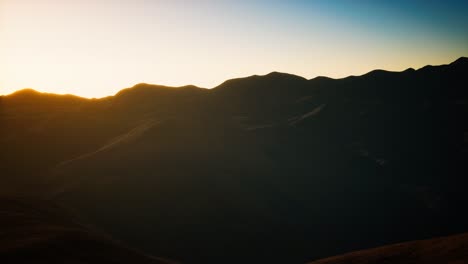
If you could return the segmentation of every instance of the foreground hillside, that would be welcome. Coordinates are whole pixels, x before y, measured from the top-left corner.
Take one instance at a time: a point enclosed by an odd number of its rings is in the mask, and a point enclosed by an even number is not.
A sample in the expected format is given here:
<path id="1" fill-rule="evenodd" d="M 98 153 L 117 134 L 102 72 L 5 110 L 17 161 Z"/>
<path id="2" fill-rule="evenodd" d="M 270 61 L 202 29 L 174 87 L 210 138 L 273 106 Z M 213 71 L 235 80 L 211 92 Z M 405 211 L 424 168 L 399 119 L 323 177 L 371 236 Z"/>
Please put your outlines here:
<path id="1" fill-rule="evenodd" d="M 358 249 L 375 247 L 396 242 L 430 238 L 468 231 L 468 220 L 466 188 L 468 181 L 468 58 L 462 58 L 450 64 L 396 72 L 376 70 L 364 75 L 335 80 L 323 77 L 307 80 L 298 76 L 274 72 L 264 76 L 253 76 L 230 80 L 211 90 L 188 86 L 175 88 L 144 84 L 139 84 L 106 98 L 90 100 L 69 95 L 61 96 L 25 90 L 0 98 L 0 163 L 1 177 L 0 192 L 5 195 L 23 193 L 60 201 L 112 236 L 149 253 L 191 263 L 237 263 L 243 261 L 301 263 Z"/>
<path id="2" fill-rule="evenodd" d="M 146 255 L 119 242 L 91 227 L 81 224 L 79 219 L 67 210 L 53 202 L 45 200 L 38 200 L 22 197 L 2 197 L 0 199 L 0 233 L 0 262 L 5 263 L 108 263 L 118 263 L 153 264 L 169 264 L 175 262 L 156 258 Z"/>
<path id="3" fill-rule="evenodd" d="M 402 243 L 371 249 L 354 252 L 340 256 L 332 257 L 308 263 L 310 264 L 382 264 L 386 263 L 397 264 L 417 264 L 421 263 L 428 264 L 459 264 L 468 262 L 468 233 L 445 237 L 425 240 Z"/>
<path id="4" fill-rule="evenodd" d="M 35 200 L 30 197 L 0 197 L 0 231 L 2 235 L 0 239 L 0 260 L 4 263 L 127 263 L 169 264 L 177 262 L 147 255 L 140 251 L 127 247 L 122 242 L 117 241 L 90 225 L 83 225 L 83 220 L 64 207 L 49 200 Z M 343 255 L 310 262 L 310 264 L 348 264 L 352 263 L 367 264 L 387 263 L 398 264 L 426 263 L 431 264 L 453 264 L 464 263 L 468 261 L 468 233 L 446 237 L 401 243 L 377 248 L 358 251 Z M 242 263 L 249 263 L 247 260 Z"/>

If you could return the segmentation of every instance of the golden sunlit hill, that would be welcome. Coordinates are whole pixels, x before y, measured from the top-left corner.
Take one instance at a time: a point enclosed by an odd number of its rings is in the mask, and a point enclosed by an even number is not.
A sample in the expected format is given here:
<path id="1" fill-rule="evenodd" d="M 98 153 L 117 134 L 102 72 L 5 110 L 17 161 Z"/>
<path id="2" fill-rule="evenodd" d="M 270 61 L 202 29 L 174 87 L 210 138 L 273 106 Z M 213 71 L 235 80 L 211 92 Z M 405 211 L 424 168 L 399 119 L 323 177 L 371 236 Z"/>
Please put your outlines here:
<path id="1" fill-rule="evenodd" d="M 61 250 L 70 246 L 71 253 L 80 255 L 90 251 L 94 257 L 116 249 L 115 257 L 124 260 L 140 256 L 143 264 L 148 257 L 134 250 L 186 263 L 302 263 L 355 251 L 408 241 L 423 240 L 468 232 L 468 218 L 466 188 L 468 181 L 468 58 L 460 58 L 453 63 L 395 72 L 376 70 L 363 75 L 337 79 L 319 77 L 308 80 L 299 76 L 277 72 L 229 80 L 210 90 L 193 86 L 171 87 L 141 83 L 104 98 L 94 99 L 24 90 L 0 97 L 0 194 L 7 196 L 23 195 L 60 204 L 111 237 L 111 241 L 95 237 L 93 232 L 55 218 L 44 217 L 36 230 L 33 225 L 21 225 L 27 232 L 53 229 L 39 239 Z M 386 256 L 395 257 L 395 263 L 412 263 L 411 252 L 421 261 L 467 261 L 466 234 L 457 237 L 416 242 L 354 253 L 317 263 L 362 263 L 390 263 Z M 16 216 L 21 222 L 26 213 L 16 211 L 20 207 L 39 217 L 43 209 L 19 206 L 7 215 L 13 229 Z M 13 249 L 17 257 L 35 247 L 18 246 Z M 47 254 L 56 255 L 51 248 L 37 243 L 37 249 L 47 248 Z M 10 242 L 1 238 L 0 251 Z M 23 237 L 28 243 L 36 239 L 33 232 L 30 238 Z M 20 234 L 11 233 L 11 242 Z"/>

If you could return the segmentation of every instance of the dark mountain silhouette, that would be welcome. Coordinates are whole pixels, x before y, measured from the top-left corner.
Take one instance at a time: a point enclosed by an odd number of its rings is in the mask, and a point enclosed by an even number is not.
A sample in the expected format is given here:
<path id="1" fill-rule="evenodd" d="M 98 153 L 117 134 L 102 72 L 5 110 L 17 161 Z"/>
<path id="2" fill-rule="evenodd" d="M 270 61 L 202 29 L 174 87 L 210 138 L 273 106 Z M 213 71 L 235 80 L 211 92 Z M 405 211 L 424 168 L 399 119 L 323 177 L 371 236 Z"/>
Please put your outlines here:
<path id="1" fill-rule="evenodd" d="M 172 88 L 158 85 L 140 84 L 103 99 L 93 99 L 37 93 L 30 90 L 0 97 L 0 168 L 2 172 L 1 192 L 5 194 L 26 193 L 60 201 L 74 209 L 97 226 L 117 238 L 156 256 L 164 256 L 190 263 L 270 262 L 303 263 L 314 259 L 387 244 L 467 232 L 468 214 L 465 209 L 468 168 L 468 59 L 462 58 L 450 64 L 396 72 L 377 70 L 364 75 L 337 79 L 319 77 L 309 80 L 293 75 L 278 73 L 229 80 L 211 90 L 190 86 Z"/>

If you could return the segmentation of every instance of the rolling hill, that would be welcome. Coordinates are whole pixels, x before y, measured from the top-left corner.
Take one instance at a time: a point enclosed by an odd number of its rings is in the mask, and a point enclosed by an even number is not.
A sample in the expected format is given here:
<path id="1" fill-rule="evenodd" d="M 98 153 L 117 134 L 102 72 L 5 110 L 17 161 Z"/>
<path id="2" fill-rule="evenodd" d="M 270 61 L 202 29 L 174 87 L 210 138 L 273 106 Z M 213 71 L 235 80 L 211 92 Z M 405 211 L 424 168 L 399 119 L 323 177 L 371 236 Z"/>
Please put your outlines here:
<path id="1" fill-rule="evenodd" d="M 150 256 L 124 245 L 122 242 L 115 240 L 92 226 L 81 223 L 81 219 L 62 206 L 52 201 L 44 199 L 32 199 L 32 197 L 16 196 L 2 197 L 0 199 L 0 230 L 2 234 L 0 238 L 0 260 L 4 263 L 107 263 L 175 264 L 175 262 Z"/>
<path id="2" fill-rule="evenodd" d="M 377 248 L 348 253 L 341 256 L 332 257 L 308 263 L 310 264 L 351 264 L 356 263 L 363 264 L 392 263 L 419 264 L 417 263 L 436 264 L 442 263 L 449 264 L 457 264 L 466 263 L 468 256 L 468 234 L 467 233 L 445 237 L 416 241 L 395 244 Z"/>
<path id="3" fill-rule="evenodd" d="M 141 83 L 103 99 L 89 99 L 66 95 L 43 94 L 29 89 L 0 97 L 0 145 L 1 195 L 26 194 L 63 203 L 114 237 L 152 254 L 191 263 L 237 263 L 247 259 L 260 263 L 304 263 L 311 260 L 356 250 L 393 243 L 460 233 L 468 230 L 468 214 L 465 209 L 468 166 L 468 58 L 461 58 L 451 64 L 394 72 L 376 70 L 363 75 L 337 79 L 322 77 L 309 80 L 293 75 L 275 72 L 265 75 L 228 80 L 212 90 L 189 86 L 175 88 Z"/>

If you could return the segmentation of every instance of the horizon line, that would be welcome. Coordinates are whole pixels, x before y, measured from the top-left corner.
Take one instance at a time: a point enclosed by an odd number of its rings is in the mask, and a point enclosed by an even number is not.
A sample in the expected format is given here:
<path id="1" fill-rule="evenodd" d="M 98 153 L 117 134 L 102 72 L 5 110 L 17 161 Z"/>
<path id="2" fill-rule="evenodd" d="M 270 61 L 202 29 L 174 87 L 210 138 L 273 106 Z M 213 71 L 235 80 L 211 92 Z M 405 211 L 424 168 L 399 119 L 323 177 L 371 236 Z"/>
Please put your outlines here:
<path id="1" fill-rule="evenodd" d="M 284 72 L 274 71 L 270 72 L 266 74 L 262 75 L 255 74 L 247 76 L 233 78 L 225 80 L 219 84 L 211 88 L 201 87 L 196 85 L 190 84 L 179 86 L 170 86 L 162 84 L 154 84 L 142 82 L 137 83 L 130 87 L 126 87 L 122 88 L 115 93 L 100 97 L 90 97 L 82 96 L 70 93 L 58 93 L 42 91 L 31 87 L 25 87 L 8 94 L 0 94 L 0 97 L 5 97 L 13 95 L 20 92 L 29 90 L 37 93 L 44 94 L 63 96 L 72 96 L 90 100 L 95 99 L 101 99 L 115 96 L 123 90 L 130 89 L 142 84 L 147 85 L 175 89 L 188 87 L 192 87 L 200 89 L 212 90 L 220 86 L 229 81 L 233 80 L 244 79 L 254 77 L 264 77 L 276 73 L 299 77 L 305 79 L 303 80 L 310 81 L 319 78 L 325 78 L 335 80 L 340 80 L 352 77 L 358 77 L 363 76 L 376 71 L 380 71 L 397 73 L 401 73 L 409 70 L 413 70 L 417 71 L 427 67 L 447 66 L 452 64 L 460 60 L 468 60 L 468 56 L 460 56 L 459 58 L 449 63 L 436 65 L 429 64 L 416 69 L 409 67 L 404 70 L 399 71 L 395 71 L 382 69 L 374 69 L 364 73 L 360 75 L 350 75 L 340 78 L 334 78 L 326 76 L 316 76 L 312 78 L 308 79 L 302 76 L 296 74 Z"/>

